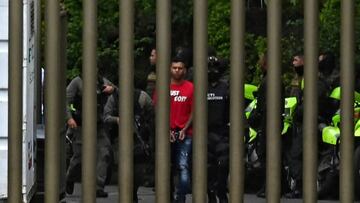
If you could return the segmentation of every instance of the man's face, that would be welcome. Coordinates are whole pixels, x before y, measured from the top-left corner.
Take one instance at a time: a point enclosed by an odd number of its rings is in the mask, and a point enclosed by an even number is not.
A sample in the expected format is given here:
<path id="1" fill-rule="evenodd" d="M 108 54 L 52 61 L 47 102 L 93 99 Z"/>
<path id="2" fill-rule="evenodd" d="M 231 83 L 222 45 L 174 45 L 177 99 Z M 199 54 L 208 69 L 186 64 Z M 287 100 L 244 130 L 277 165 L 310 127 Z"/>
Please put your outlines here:
<path id="1" fill-rule="evenodd" d="M 173 62 L 171 65 L 170 72 L 171 70 L 171 75 L 172 79 L 177 80 L 181 80 L 185 77 L 186 73 L 186 71 L 185 64 L 181 62 Z"/>
<path id="2" fill-rule="evenodd" d="M 156 65 L 156 57 L 157 59 L 156 50 L 154 49 L 152 49 L 151 53 L 149 58 L 151 66 L 152 65 Z"/>
<path id="3" fill-rule="evenodd" d="M 304 62 L 302 58 L 298 56 L 294 56 L 293 61 L 292 63 L 295 68 L 298 67 L 305 65 L 304 64 Z"/>

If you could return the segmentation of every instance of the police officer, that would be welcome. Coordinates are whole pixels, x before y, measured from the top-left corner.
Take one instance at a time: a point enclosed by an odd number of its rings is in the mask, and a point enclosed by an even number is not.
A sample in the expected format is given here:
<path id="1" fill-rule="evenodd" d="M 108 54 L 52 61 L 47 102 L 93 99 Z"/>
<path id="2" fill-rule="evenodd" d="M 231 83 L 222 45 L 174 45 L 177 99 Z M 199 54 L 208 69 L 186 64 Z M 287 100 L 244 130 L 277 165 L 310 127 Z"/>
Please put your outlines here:
<path id="1" fill-rule="evenodd" d="M 153 95 L 156 83 L 156 67 L 157 57 L 157 53 L 155 48 L 152 48 L 150 53 L 149 60 L 150 66 L 147 74 L 147 78 L 146 93 L 152 97 Z"/>
<path id="2" fill-rule="evenodd" d="M 266 119 L 267 109 L 267 87 L 268 81 L 267 72 L 268 68 L 267 59 L 267 53 L 265 52 L 261 57 L 259 63 L 263 73 L 263 76 L 260 85 L 258 89 L 257 102 L 257 106 L 251 114 L 249 118 L 249 125 L 254 129 L 256 129 L 257 133 L 256 150 L 258 157 L 259 164 L 259 168 L 261 172 L 262 177 L 265 177 L 266 167 L 265 169 L 266 163 L 266 141 L 267 137 L 266 133 L 267 123 Z M 284 112 L 283 107 L 284 109 L 284 88 L 281 82 L 281 90 L 280 107 L 282 108 L 280 112 Z M 261 197 L 265 197 L 265 183 L 264 181 L 262 188 L 257 192 L 257 196 Z"/>
<path id="3" fill-rule="evenodd" d="M 320 53 L 319 58 L 319 77 L 325 82 L 329 89 L 333 89 L 339 86 L 340 80 L 340 72 L 338 67 L 336 64 L 336 60 L 335 56 L 332 52 L 328 51 Z"/>
<path id="4" fill-rule="evenodd" d="M 149 95 L 145 92 L 141 90 L 136 89 L 134 92 L 134 126 L 135 124 L 134 133 L 134 154 L 135 158 L 134 163 L 135 163 L 134 172 L 134 194 L 133 198 L 134 202 L 138 202 L 137 194 L 136 192 L 139 186 L 145 182 L 146 178 L 148 178 L 149 172 L 152 175 L 154 163 L 153 164 L 154 136 L 154 111 L 152 101 Z M 103 120 L 106 125 L 109 132 L 116 140 L 117 138 L 119 119 L 119 111 L 118 107 L 119 101 L 119 94 L 116 90 L 109 98 L 106 103 L 104 109 Z M 113 143 L 117 143 L 116 141 Z"/>
<path id="5" fill-rule="evenodd" d="M 218 198 L 220 203 L 228 203 L 227 192 L 227 180 L 229 168 L 228 169 L 229 159 L 229 141 L 228 137 L 229 129 L 228 131 L 229 115 L 229 99 L 228 84 L 220 80 L 226 65 L 222 63 L 222 61 L 215 56 L 208 56 L 208 90 L 207 94 L 208 108 L 208 163 L 209 161 L 208 170 L 208 195 L 210 203 L 217 203 L 216 197 Z"/>
<path id="6" fill-rule="evenodd" d="M 67 87 L 66 91 L 67 107 L 66 112 L 67 126 L 73 135 L 72 142 L 73 154 L 70 160 L 66 175 L 66 194 L 73 194 L 74 182 L 80 180 L 81 166 L 81 149 L 82 145 L 81 130 L 81 117 L 83 85 L 82 79 L 78 76 L 71 81 Z M 107 197 L 108 195 L 104 190 L 108 167 L 110 166 L 110 162 L 112 155 L 110 140 L 105 131 L 103 123 L 101 121 L 101 116 L 103 112 L 103 108 L 107 98 L 116 88 L 112 83 L 102 76 L 99 76 L 97 82 L 97 117 L 98 115 L 97 124 L 97 173 L 96 182 L 97 186 L 96 193 L 96 197 Z"/>
<path id="7" fill-rule="evenodd" d="M 288 175 L 286 180 L 288 184 L 289 191 L 285 195 L 285 197 L 290 198 L 297 198 L 301 196 L 301 190 L 302 180 L 301 182 L 302 177 L 300 173 L 302 173 L 302 143 L 303 137 L 302 132 L 302 116 L 302 112 L 298 109 L 302 109 L 303 92 L 304 80 L 304 58 L 302 54 L 298 54 L 293 57 L 293 61 L 292 63 L 296 76 L 293 80 L 294 81 L 291 88 L 289 96 L 296 96 L 298 104 L 297 107 L 298 108 L 295 114 L 296 118 L 294 119 L 293 124 L 291 130 L 290 142 L 289 147 L 285 148 L 288 152 L 286 157 L 286 161 L 288 166 L 287 171 Z"/>
<path id="8" fill-rule="evenodd" d="M 302 93 L 300 98 L 299 98 L 294 120 L 292 138 L 291 145 L 289 153 L 289 172 L 290 178 L 289 180 L 290 192 L 284 195 L 289 198 L 297 198 L 301 197 L 302 193 L 302 168 L 303 146 L 303 112 L 304 110 L 303 95 Z M 319 57 L 319 70 L 317 84 L 318 98 L 318 123 L 327 122 L 335 112 L 337 108 L 333 108 L 333 104 L 329 98 L 329 96 L 331 89 L 331 85 L 335 83 L 336 77 L 330 79 L 328 78 L 332 73 L 335 64 L 333 64 L 334 58 L 330 57 L 332 62 L 322 62 L 323 57 Z M 328 66 L 331 64 L 332 67 Z"/>

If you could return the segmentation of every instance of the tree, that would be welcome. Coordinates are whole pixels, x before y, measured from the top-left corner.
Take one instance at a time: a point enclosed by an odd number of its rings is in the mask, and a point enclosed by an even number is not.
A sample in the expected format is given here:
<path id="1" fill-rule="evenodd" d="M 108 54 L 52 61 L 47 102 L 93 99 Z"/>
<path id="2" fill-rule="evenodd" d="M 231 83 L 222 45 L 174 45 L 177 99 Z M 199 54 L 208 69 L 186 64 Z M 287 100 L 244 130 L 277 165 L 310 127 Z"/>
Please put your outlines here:
<path id="1" fill-rule="evenodd" d="M 112 0 L 98 0 L 98 29 L 99 33 L 98 46 L 99 71 L 108 76 L 111 80 L 116 82 L 117 76 L 119 41 L 118 36 L 119 8 L 118 1 Z M 155 46 L 156 28 L 156 0 L 136 0 L 134 49 L 135 59 L 135 81 L 143 81 L 143 84 L 136 84 L 137 88 L 144 85 L 150 49 Z M 303 15 L 303 2 L 299 0 L 283 1 L 282 10 L 282 37 L 281 41 L 282 51 L 282 65 L 285 83 L 288 83 L 293 73 L 290 62 L 293 54 L 303 52 L 303 28 L 304 24 Z M 259 56 L 266 48 L 266 8 L 246 8 L 246 23 L 245 48 L 246 52 L 245 61 L 248 70 L 247 81 L 254 84 L 259 81 L 260 71 L 257 63 Z M 230 0 L 208 0 L 208 35 L 209 45 L 215 48 L 220 57 L 229 58 L 230 54 Z M 82 0 L 64 0 L 63 3 L 69 15 L 68 51 L 68 70 L 67 75 L 69 79 L 80 73 L 82 50 Z M 319 23 L 319 46 L 321 50 L 328 50 L 334 52 L 339 57 L 340 31 L 340 0 L 320 0 L 319 5 L 320 10 Z M 193 0 L 172 1 L 172 33 L 171 37 L 173 50 L 179 46 L 192 48 L 193 44 L 192 34 L 193 30 L 192 20 L 193 16 Z M 360 31 L 360 0 L 356 0 L 356 37 Z M 356 53 L 360 52 L 360 38 L 356 38 Z M 360 63 L 360 57 L 357 53 L 356 61 Z"/>

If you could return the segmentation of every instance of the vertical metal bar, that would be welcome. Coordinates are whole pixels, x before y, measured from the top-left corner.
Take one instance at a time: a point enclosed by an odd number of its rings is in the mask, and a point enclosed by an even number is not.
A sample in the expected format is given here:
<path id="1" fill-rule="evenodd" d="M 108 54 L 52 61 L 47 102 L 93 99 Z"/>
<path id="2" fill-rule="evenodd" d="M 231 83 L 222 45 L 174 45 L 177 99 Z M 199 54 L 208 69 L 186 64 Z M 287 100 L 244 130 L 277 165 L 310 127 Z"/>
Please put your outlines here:
<path id="1" fill-rule="evenodd" d="M 268 25 L 267 29 L 268 33 L 268 52 L 267 56 L 268 66 L 267 75 L 268 73 L 267 84 L 268 84 L 266 97 L 268 101 L 267 106 L 267 128 L 266 133 L 267 139 L 266 178 L 267 176 L 266 187 L 266 194 L 268 202 L 280 202 L 281 184 L 281 143 L 280 118 L 281 114 L 280 110 L 281 108 L 280 104 L 281 94 L 281 52 L 280 48 L 281 32 L 281 0 L 273 0 L 269 1 L 268 12 Z"/>
<path id="2" fill-rule="evenodd" d="M 22 201 L 22 114 L 23 110 L 22 105 L 22 88 L 23 70 L 22 66 L 23 58 L 23 4 L 22 0 L 11 0 L 9 3 L 9 29 L 8 33 L 9 39 L 9 66 L 8 95 L 9 99 L 8 106 L 8 159 L 8 201 L 11 203 L 17 203 Z"/>
<path id="3" fill-rule="evenodd" d="M 193 202 L 200 203 L 205 203 L 207 200 L 207 43 L 208 39 L 207 34 L 207 0 L 196 0 L 194 3 L 194 65 L 194 96 L 195 94 L 194 117 L 193 156 Z"/>
<path id="4" fill-rule="evenodd" d="M 59 160 L 60 149 L 59 146 L 60 124 L 59 115 L 59 107 L 60 103 L 59 90 L 60 59 L 60 18 L 59 1 L 46 1 L 46 37 L 45 58 L 46 62 L 45 79 L 45 125 L 46 123 L 45 132 L 45 202 L 54 202 L 59 201 Z"/>
<path id="5" fill-rule="evenodd" d="M 97 98 L 96 94 L 97 74 L 97 55 L 96 51 L 97 47 L 97 0 L 85 0 L 83 3 L 83 9 L 84 13 L 83 18 L 84 23 L 83 34 L 83 59 L 82 66 L 83 84 L 82 115 L 83 120 L 82 125 L 82 139 L 83 143 L 82 148 L 82 202 L 87 203 L 95 203 L 96 197 L 96 149 L 97 129 Z"/>
<path id="6" fill-rule="evenodd" d="M 67 39 L 67 12 L 63 10 L 62 10 L 60 14 L 61 19 L 60 20 L 61 26 L 60 31 L 61 29 L 60 46 L 60 59 L 61 63 L 60 68 L 60 76 L 59 74 L 60 81 L 59 90 L 60 94 L 60 98 L 67 98 L 66 97 L 66 81 L 67 59 L 66 55 Z M 59 141 L 60 147 L 60 173 L 59 177 L 60 185 L 60 193 L 64 192 L 65 190 L 65 182 L 66 176 L 65 178 L 66 170 L 66 161 L 65 138 L 66 129 L 65 122 L 65 118 L 66 100 L 62 99 L 60 105 L 60 110 L 59 119 L 61 122 L 61 128 L 60 143 Z"/>
<path id="7" fill-rule="evenodd" d="M 244 92 L 245 54 L 245 1 L 231 0 L 231 52 L 230 95 L 231 93 L 230 102 L 230 177 L 231 177 L 229 186 L 230 194 L 230 202 L 234 203 L 237 202 L 243 202 L 244 194 L 244 160 L 238 157 L 244 157 L 244 144 L 243 133 L 245 128 L 244 121 L 244 100 L 238 98 L 243 98 Z"/>
<path id="8" fill-rule="evenodd" d="M 156 18 L 157 26 L 156 39 L 162 39 L 157 41 L 157 51 L 158 55 L 157 62 L 157 75 L 156 88 L 158 100 L 156 106 L 156 173 L 156 203 L 166 203 L 170 202 L 170 161 L 169 122 L 170 107 L 169 86 L 170 81 L 169 78 L 170 51 L 171 33 L 171 1 L 167 0 L 158 0 L 157 3 L 157 20 Z"/>
<path id="9" fill-rule="evenodd" d="M 119 139 L 119 185 L 119 202 L 124 203 L 129 203 L 133 201 L 133 148 L 133 128 L 134 124 L 133 105 L 133 100 L 134 66 L 133 52 L 134 44 L 134 1 L 130 0 L 122 0 L 120 3 L 120 31 L 119 29 L 120 37 L 119 81 L 120 91 L 120 98 L 124 98 L 119 103 L 120 114 Z"/>
<path id="10" fill-rule="evenodd" d="M 304 33 L 305 39 L 305 70 L 304 74 L 305 78 L 304 101 L 305 106 L 304 109 L 303 131 L 304 135 L 303 148 L 303 184 L 304 202 L 316 202 L 317 196 L 317 188 L 316 184 L 317 172 L 317 136 L 318 95 L 317 90 L 318 68 L 318 1 L 306 0 L 304 9 L 305 15 L 304 19 L 305 23 Z"/>
<path id="11" fill-rule="evenodd" d="M 354 158 L 354 121 L 353 117 L 354 111 L 354 74 L 355 70 L 354 65 L 354 30 L 355 24 L 354 20 L 355 12 L 354 0 L 343 0 L 341 4 L 341 73 L 341 140 L 340 151 L 341 155 L 340 168 L 340 201 L 346 203 L 354 202 L 354 170 L 353 172 L 354 164 L 353 162 Z"/>

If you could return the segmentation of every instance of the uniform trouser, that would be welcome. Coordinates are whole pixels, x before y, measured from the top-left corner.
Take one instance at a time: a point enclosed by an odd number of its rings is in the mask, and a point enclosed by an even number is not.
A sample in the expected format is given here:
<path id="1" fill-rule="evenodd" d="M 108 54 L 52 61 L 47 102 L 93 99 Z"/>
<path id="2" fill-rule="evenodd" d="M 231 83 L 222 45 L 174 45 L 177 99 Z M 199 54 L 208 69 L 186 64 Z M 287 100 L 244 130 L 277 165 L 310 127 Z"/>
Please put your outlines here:
<path id="1" fill-rule="evenodd" d="M 191 173 L 190 169 L 191 165 L 192 147 L 192 138 L 187 136 L 186 137 L 183 141 L 177 141 L 172 145 L 173 159 L 173 163 L 178 174 L 178 180 L 175 186 L 175 196 L 180 199 L 184 199 L 186 194 L 190 192 L 191 184 Z"/>
<path id="2" fill-rule="evenodd" d="M 227 194 L 227 187 L 228 169 L 229 171 L 228 165 L 228 161 L 225 162 L 219 162 L 216 164 L 211 164 L 208 168 L 208 192 L 214 193 L 218 196 L 223 196 Z"/>
<path id="3" fill-rule="evenodd" d="M 66 135 L 65 151 L 66 153 L 66 168 L 68 168 L 71 159 L 73 154 L 73 150 L 72 146 L 73 136 L 74 130 L 69 128 L 67 128 Z"/>
<path id="4" fill-rule="evenodd" d="M 107 178 L 108 169 L 111 165 L 113 153 L 111 147 L 110 140 L 105 130 L 102 126 L 99 125 L 97 135 L 97 148 L 96 146 L 97 154 L 97 164 L 96 162 L 97 179 L 96 183 L 97 185 L 97 189 L 104 189 Z M 72 146 L 73 148 L 73 154 L 70 160 L 69 166 L 67 170 L 66 179 L 68 182 L 72 182 L 79 181 L 81 177 L 81 156 L 82 150 L 81 127 L 79 127 L 72 133 L 74 134 Z"/>
<path id="5" fill-rule="evenodd" d="M 229 165 L 229 154 L 228 150 L 229 150 L 228 140 L 223 137 L 222 133 L 209 132 L 208 151 L 208 193 L 215 193 L 218 197 L 223 196 L 227 194 L 227 182 L 229 170 L 228 163 Z"/>
<path id="6" fill-rule="evenodd" d="M 259 129 L 257 133 L 257 141 L 256 150 L 259 160 L 261 164 L 261 165 L 265 167 L 266 163 L 266 149 L 267 147 L 266 129 Z"/>
<path id="7" fill-rule="evenodd" d="M 291 145 L 288 156 L 289 156 L 288 161 L 289 159 L 289 174 L 294 180 L 298 181 L 298 182 L 302 180 L 302 170 L 303 140 L 303 135 L 302 128 L 301 124 L 294 122 L 293 128 L 291 141 Z"/>

